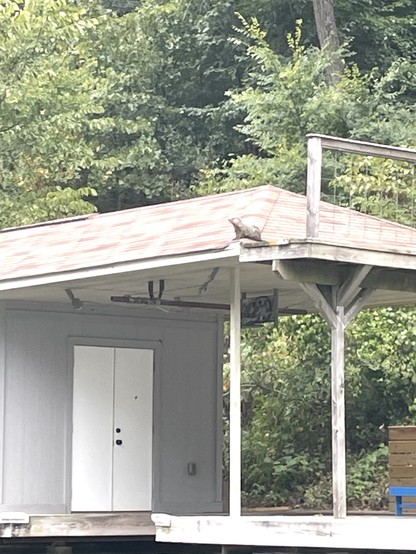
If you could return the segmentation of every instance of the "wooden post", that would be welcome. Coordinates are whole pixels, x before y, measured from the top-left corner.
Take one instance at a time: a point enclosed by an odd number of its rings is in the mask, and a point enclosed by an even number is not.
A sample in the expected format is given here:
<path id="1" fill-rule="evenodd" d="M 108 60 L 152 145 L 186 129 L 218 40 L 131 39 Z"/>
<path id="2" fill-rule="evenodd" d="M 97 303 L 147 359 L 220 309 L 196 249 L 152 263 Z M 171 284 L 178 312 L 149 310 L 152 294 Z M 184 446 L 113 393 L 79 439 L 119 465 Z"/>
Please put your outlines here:
<path id="1" fill-rule="evenodd" d="M 335 518 L 346 518 L 346 464 L 345 441 L 345 397 L 344 374 L 344 343 L 345 337 L 344 308 L 341 306 L 337 306 L 335 311 L 336 319 L 336 326 L 332 327 L 331 340 L 331 382 L 332 448 L 333 492 L 333 513 Z"/>
<path id="2" fill-rule="evenodd" d="M 230 280 L 230 466 L 229 470 L 230 476 L 230 491 L 229 496 L 230 516 L 237 517 L 241 516 L 241 392 L 240 388 L 241 378 L 241 357 L 240 352 L 241 330 L 241 299 L 240 276 L 240 266 L 231 269 Z"/>
<path id="3" fill-rule="evenodd" d="M 313 136 L 308 139 L 308 156 L 307 179 L 307 209 L 306 232 L 307 238 L 314 238 L 318 237 L 319 231 L 319 208 L 321 193 L 322 152 L 321 138 Z"/>
<path id="4" fill-rule="evenodd" d="M 331 396 L 332 452 L 333 500 L 333 514 L 335 518 L 345 518 L 347 514 L 346 473 L 346 444 L 345 421 L 345 330 L 373 292 L 373 289 L 364 287 L 363 281 L 373 268 L 366 266 L 356 266 L 343 283 L 331 286 L 329 295 L 316 284 L 298 281 L 299 286 L 309 297 L 319 312 L 331 327 Z"/>

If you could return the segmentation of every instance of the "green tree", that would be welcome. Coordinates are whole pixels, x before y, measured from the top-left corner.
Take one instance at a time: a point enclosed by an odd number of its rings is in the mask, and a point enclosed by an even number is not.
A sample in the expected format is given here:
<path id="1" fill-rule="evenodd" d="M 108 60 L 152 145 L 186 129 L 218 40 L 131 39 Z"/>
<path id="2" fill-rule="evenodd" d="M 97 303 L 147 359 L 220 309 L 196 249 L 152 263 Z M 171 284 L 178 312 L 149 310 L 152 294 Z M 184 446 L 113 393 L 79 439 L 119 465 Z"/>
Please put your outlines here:
<path id="1" fill-rule="evenodd" d="M 281 183 L 292 191 L 303 192 L 305 179 L 306 134 L 314 132 L 344 136 L 351 135 L 355 120 L 361 117 L 369 92 L 366 82 L 356 69 L 349 70 L 335 83 L 327 83 L 326 73 L 332 64 L 333 54 L 315 47 L 304 47 L 301 42 L 301 22 L 299 22 L 294 35 L 289 35 L 288 43 L 291 50 L 291 58 L 285 58 L 275 53 L 270 47 L 258 22 L 244 22 L 239 43 L 246 45 L 249 54 L 255 63 L 247 86 L 241 91 L 232 95 L 232 100 L 246 112 L 245 120 L 239 128 L 251 150 L 249 154 L 232 157 L 216 167 L 205 171 L 201 189 L 202 193 L 215 192 L 245 187 L 270 182 Z"/>
<path id="2" fill-rule="evenodd" d="M 404 59 L 415 62 L 416 40 L 414 29 L 416 22 L 416 12 L 413 0 L 394 0 L 387 2 L 383 0 L 336 0 L 335 9 L 337 15 L 341 37 L 348 40 L 356 62 L 362 70 L 371 71 L 377 67 L 384 73 L 397 59 Z"/>
<path id="3" fill-rule="evenodd" d="M 100 63 L 105 71 L 115 71 L 116 77 L 106 110 L 117 121 L 116 128 L 102 134 L 103 151 L 114 152 L 120 163 L 101 190 L 98 203 L 100 209 L 111 209 L 152 202 L 158 202 L 190 195 L 190 185 L 197 181 L 200 169 L 215 159 L 225 157 L 230 150 L 238 153 L 243 150 L 241 138 L 233 127 L 241 118 L 241 109 L 229 100 L 225 92 L 240 82 L 244 64 L 242 51 L 228 40 L 236 19 L 232 2 L 171 0 L 167 3 L 144 0 L 136 10 L 122 10 L 122 15 L 113 20 L 110 32 L 103 35 L 100 47 Z M 124 125 L 137 131 L 125 132 Z"/>
<path id="4" fill-rule="evenodd" d="M 64 0 L 27 1 L 21 5 L 9 0 L 3 0 L 0 5 L 0 30 L 2 37 L 0 52 L 0 158 L 1 174 L 0 225 L 16 225 L 93 210 L 93 206 L 84 199 L 94 192 L 87 187 L 68 188 L 80 182 L 81 174 L 94 158 L 94 146 L 86 137 L 90 120 L 103 112 L 104 83 L 96 74 L 97 61 L 91 50 L 89 35 L 92 28 L 100 26 L 100 19 L 86 17 L 86 10 L 72 5 Z"/>
<path id="5" fill-rule="evenodd" d="M 397 60 L 382 76 L 377 72 L 365 76 L 354 66 L 346 70 L 340 79 L 334 83 L 328 83 L 326 79 L 327 70 L 332 66 L 332 54 L 312 46 L 306 48 L 301 42 L 301 27 L 299 22 L 294 35 L 289 35 L 288 43 L 292 53 L 290 58 L 280 56 L 272 50 L 258 22 L 254 19 L 252 23 L 243 22 L 239 44 L 245 44 L 254 64 L 247 85 L 242 91 L 232 94 L 232 99 L 246 114 L 244 123 L 238 127 L 245 138 L 251 153 L 238 156 L 232 156 L 211 168 L 204 170 L 199 191 L 203 194 L 247 187 L 270 182 L 278 183 L 296 192 L 304 192 L 306 161 L 306 134 L 316 132 L 395 144 L 410 145 L 413 139 L 413 126 L 408 122 L 415 121 L 416 111 L 413 99 L 414 75 L 407 60 Z M 331 179 L 333 167 L 330 161 L 326 180 Z"/>

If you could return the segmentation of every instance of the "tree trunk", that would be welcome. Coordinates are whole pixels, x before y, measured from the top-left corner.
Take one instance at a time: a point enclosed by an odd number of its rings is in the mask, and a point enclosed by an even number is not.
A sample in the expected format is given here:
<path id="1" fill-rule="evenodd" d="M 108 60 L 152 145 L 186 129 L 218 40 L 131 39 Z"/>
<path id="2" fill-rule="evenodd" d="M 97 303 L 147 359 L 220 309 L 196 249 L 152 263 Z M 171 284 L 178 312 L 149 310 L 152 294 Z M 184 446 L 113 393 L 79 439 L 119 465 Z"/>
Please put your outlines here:
<path id="1" fill-rule="evenodd" d="M 332 55 L 338 50 L 340 46 L 334 11 L 334 0 L 312 0 L 317 33 L 321 49 L 325 46 Z M 344 68 L 343 60 L 337 55 L 333 60 L 327 71 L 327 80 L 329 84 L 334 84 L 339 80 Z"/>

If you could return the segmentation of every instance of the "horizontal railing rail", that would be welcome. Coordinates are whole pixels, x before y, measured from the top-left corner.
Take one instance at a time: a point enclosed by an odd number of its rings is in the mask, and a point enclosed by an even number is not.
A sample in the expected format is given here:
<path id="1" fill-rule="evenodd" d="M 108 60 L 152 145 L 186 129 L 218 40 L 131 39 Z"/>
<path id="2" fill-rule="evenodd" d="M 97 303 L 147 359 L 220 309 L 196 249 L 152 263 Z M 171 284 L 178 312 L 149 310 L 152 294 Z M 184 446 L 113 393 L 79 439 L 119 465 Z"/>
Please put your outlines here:
<path id="1" fill-rule="evenodd" d="M 319 234 L 320 207 L 321 193 L 322 169 L 323 151 L 328 150 L 365 156 L 378 157 L 405 162 L 416 163 L 416 150 L 412 149 L 342 138 L 318 134 L 307 134 L 308 145 L 307 188 L 307 205 L 306 238 L 318 238 Z"/>

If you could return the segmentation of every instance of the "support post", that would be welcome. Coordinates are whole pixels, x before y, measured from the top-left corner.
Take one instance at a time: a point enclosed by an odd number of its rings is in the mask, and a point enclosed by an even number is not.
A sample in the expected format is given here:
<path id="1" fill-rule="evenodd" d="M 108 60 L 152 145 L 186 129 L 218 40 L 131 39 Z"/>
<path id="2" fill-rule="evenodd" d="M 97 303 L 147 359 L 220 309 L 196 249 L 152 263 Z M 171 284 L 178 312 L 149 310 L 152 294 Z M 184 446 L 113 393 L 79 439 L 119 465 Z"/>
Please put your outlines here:
<path id="1" fill-rule="evenodd" d="M 335 312 L 336 318 L 336 324 L 331 331 L 331 395 L 332 437 L 332 462 L 333 484 L 333 513 L 335 518 L 346 518 L 346 469 L 345 434 L 345 386 L 344 365 L 345 337 L 344 308 L 341 306 L 336 306 Z"/>
<path id="2" fill-rule="evenodd" d="M 318 237 L 319 231 L 319 220 L 320 216 L 319 212 L 321 192 L 322 153 L 322 149 L 321 138 L 313 136 L 308 139 L 308 155 L 307 178 L 307 209 L 306 232 L 306 238 L 314 238 Z"/>
<path id="3" fill-rule="evenodd" d="M 230 466 L 229 470 L 230 476 L 230 492 L 229 494 L 230 516 L 238 518 L 241 514 L 241 391 L 240 387 L 241 379 L 241 355 L 240 351 L 241 333 L 241 299 L 240 276 L 240 267 L 238 266 L 231 269 L 230 280 Z"/>
<path id="4" fill-rule="evenodd" d="M 372 268 L 365 266 L 356 269 L 340 288 L 336 286 L 331 286 L 330 295 L 324 295 L 322 290 L 315 284 L 301 282 L 297 283 L 311 299 L 314 305 L 331 327 L 331 412 L 332 434 L 332 465 L 333 487 L 333 513 L 335 518 L 345 518 L 347 514 L 346 475 L 346 444 L 345 421 L 345 329 L 364 305 L 374 289 L 362 288 L 362 281 Z M 346 310 L 345 301 L 349 303 Z"/>

